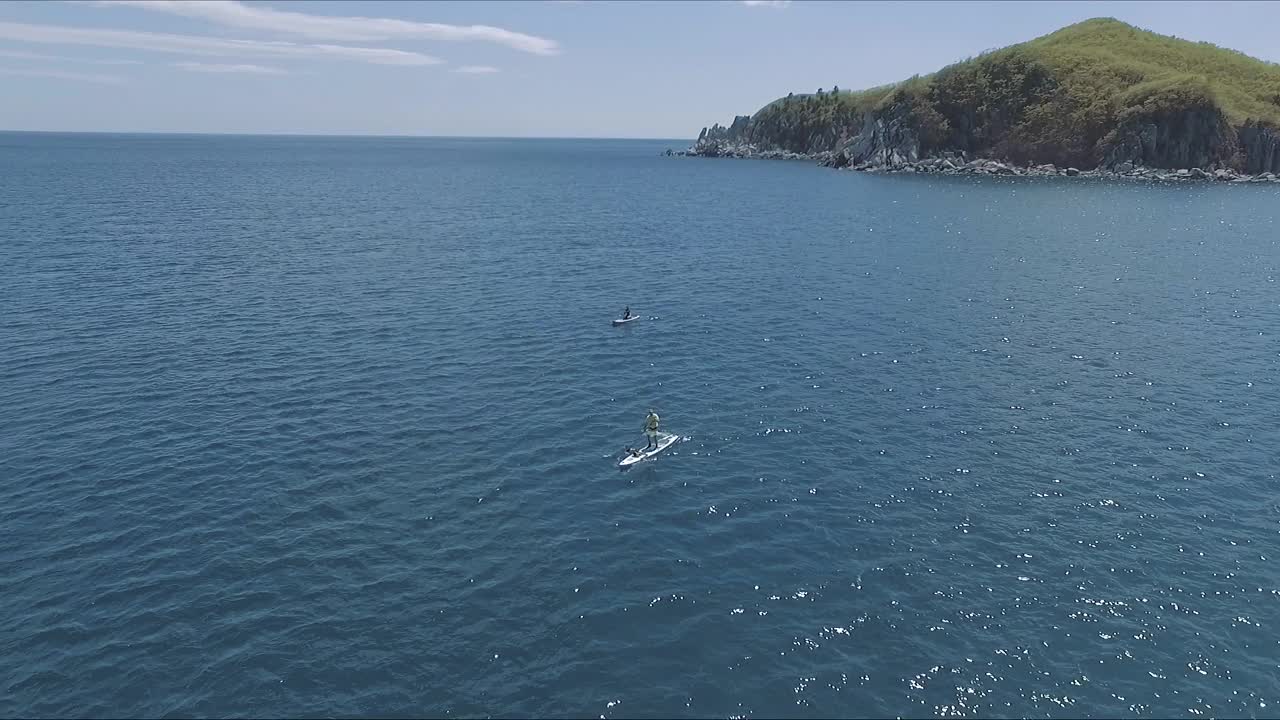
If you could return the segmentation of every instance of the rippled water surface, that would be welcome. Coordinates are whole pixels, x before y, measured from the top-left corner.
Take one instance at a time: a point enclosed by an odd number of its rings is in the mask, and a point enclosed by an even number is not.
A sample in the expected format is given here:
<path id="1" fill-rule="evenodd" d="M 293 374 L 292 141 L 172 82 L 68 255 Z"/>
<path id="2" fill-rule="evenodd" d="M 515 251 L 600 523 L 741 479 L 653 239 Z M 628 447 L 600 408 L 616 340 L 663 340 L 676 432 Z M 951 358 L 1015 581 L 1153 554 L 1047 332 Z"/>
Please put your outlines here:
<path id="1" fill-rule="evenodd" d="M 659 158 L 664 142 L 0 135 L 0 715 L 910 716 L 1275 716 L 1280 710 L 1280 386 L 1280 190 L 1266 186 L 1153 186 L 1071 181 L 866 176 L 793 163 Z M 685 440 L 658 459 L 621 473 L 617 451 L 634 443 L 650 406 Z M 644 319 L 619 329 L 608 322 L 627 304 Z"/>

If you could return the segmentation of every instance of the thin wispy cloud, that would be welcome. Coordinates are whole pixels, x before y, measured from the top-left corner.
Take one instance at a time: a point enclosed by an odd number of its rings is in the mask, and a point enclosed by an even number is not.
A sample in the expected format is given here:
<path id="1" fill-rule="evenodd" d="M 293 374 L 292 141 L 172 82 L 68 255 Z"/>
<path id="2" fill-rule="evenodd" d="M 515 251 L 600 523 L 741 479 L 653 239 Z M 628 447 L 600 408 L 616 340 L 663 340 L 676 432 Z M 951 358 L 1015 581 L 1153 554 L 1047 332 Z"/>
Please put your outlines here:
<path id="1" fill-rule="evenodd" d="M 420 53 L 390 49 L 321 44 L 305 44 L 277 41 L 238 40 L 188 35 L 4 22 L 0 22 L 0 39 L 32 43 L 63 45 L 79 45 L 195 55 L 238 57 L 282 57 L 348 60 L 383 65 L 419 66 L 440 64 L 444 62 L 438 58 Z"/>
<path id="2" fill-rule="evenodd" d="M 195 72 L 222 74 L 248 74 L 271 75 L 288 75 L 288 71 L 278 68 L 249 64 L 215 64 L 195 62 L 178 62 L 173 65 L 184 70 Z"/>
<path id="3" fill-rule="evenodd" d="M 142 65 L 142 61 L 119 59 L 103 59 L 83 58 L 36 53 L 16 50 L 0 49 L 0 57 L 16 59 L 73 62 L 86 63 L 100 65 Z"/>
<path id="4" fill-rule="evenodd" d="M 0 57 L 17 59 L 40 60 L 61 60 L 68 59 L 60 56 L 12 50 L 0 50 Z"/>
<path id="5" fill-rule="evenodd" d="M 465 66 L 461 66 L 454 69 L 453 72 L 469 74 L 491 74 L 500 72 L 499 68 L 490 66 L 476 65 L 469 65 Z"/>
<path id="6" fill-rule="evenodd" d="M 401 19 L 318 15 L 246 4 L 235 0 L 92 0 L 92 4 L 103 7 L 123 6 L 201 19 L 225 26 L 305 36 L 312 39 L 352 42 L 364 42 L 403 38 L 421 38 L 435 40 L 488 42 L 539 55 L 554 55 L 560 52 L 559 44 L 549 39 L 486 25 L 456 25 L 410 21 Z"/>
<path id="7" fill-rule="evenodd" d="M 742 4 L 749 7 L 759 7 L 782 8 L 786 7 L 790 4 L 790 0 L 741 0 Z"/>
<path id="8" fill-rule="evenodd" d="M 58 79 L 89 82 L 103 84 L 121 84 L 125 82 L 124 78 L 115 76 L 69 72 L 52 69 L 20 69 L 0 68 L 0 75 L 11 76 Z"/>

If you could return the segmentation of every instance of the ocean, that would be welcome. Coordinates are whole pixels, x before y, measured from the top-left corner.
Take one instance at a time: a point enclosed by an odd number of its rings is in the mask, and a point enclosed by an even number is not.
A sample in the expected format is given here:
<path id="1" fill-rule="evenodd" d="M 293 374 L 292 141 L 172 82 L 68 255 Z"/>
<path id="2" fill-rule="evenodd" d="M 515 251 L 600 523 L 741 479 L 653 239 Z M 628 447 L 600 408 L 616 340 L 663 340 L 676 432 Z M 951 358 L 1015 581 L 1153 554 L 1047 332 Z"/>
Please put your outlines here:
<path id="1" fill-rule="evenodd" d="M 1280 507 L 1276 449 L 1280 446 L 1280 186 L 1150 185 L 1093 180 L 862 175 L 796 162 L 661 157 L 688 142 L 646 141 L 0 134 L 0 716 L 847 717 L 851 716 L 1274 717 L 1280 710 Z M 682 442 L 627 471 L 616 465 L 652 407 Z M 642 318 L 629 327 L 610 326 L 626 305 Z"/>

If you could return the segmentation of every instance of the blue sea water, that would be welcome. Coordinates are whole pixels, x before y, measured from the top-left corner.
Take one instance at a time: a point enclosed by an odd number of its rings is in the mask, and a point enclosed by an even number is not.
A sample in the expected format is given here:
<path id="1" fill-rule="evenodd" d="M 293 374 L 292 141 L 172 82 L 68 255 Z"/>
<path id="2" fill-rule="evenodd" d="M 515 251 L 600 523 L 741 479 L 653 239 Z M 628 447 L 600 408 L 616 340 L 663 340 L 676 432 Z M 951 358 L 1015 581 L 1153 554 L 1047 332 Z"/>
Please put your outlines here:
<path id="1" fill-rule="evenodd" d="M 669 717 L 1020 716 L 1043 717 L 1275 716 L 1280 710 L 1280 384 L 1280 190 L 1273 186 L 1157 186 L 1093 181 L 869 176 L 792 163 L 658 157 L 673 142 L 48 135 L 0 134 L 0 716 L 498 716 Z M 682 443 L 625 473 L 615 463 L 652 406 Z M 609 325 L 626 304 L 643 319 L 629 328 Z"/>

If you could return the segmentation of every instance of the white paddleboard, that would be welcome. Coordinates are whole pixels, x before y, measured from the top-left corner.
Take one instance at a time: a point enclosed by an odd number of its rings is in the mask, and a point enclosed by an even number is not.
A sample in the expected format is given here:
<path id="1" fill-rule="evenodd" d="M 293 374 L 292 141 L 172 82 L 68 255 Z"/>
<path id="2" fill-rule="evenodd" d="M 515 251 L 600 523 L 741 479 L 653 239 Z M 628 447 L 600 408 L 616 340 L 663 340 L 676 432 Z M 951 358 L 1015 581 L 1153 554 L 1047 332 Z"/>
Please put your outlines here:
<path id="1" fill-rule="evenodd" d="M 627 455 L 618 463 L 619 467 L 627 467 L 653 457 L 665 450 L 678 441 L 679 436 L 670 434 L 660 434 L 658 438 L 658 443 L 657 447 L 642 452 L 637 456 Z"/>
<path id="2" fill-rule="evenodd" d="M 634 315 L 629 318 L 623 319 L 614 319 L 611 323 L 615 326 L 624 325 L 635 321 L 639 319 L 639 315 Z"/>

